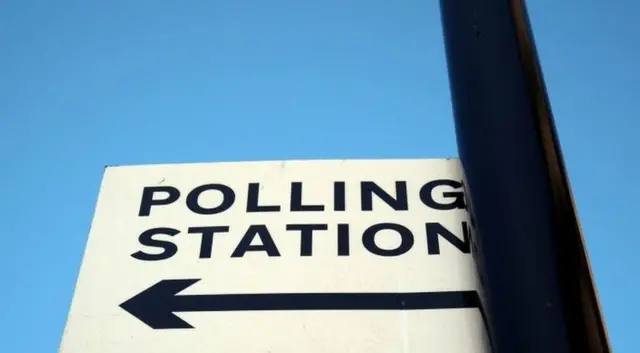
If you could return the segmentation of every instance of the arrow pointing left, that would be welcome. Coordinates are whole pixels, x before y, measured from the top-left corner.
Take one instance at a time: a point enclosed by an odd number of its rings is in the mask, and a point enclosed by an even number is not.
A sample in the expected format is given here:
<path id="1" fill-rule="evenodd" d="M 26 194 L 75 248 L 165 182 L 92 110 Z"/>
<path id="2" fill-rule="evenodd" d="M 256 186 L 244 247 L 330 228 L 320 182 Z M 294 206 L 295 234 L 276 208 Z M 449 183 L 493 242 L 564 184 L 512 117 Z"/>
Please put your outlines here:
<path id="1" fill-rule="evenodd" d="M 480 308 L 480 303 L 477 291 L 457 291 L 406 293 L 285 293 L 263 294 L 225 294 L 203 295 L 176 295 L 200 280 L 198 279 L 175 279 L 173 280 L 162 280 L 154 285 L 121 304 L 120 307 L 149 326 L 154 329 L 179 329 L 194 328 L 173 313 L 180 312 L 227 311 L 303 310 L 420 310 L 470 308 Z"/>

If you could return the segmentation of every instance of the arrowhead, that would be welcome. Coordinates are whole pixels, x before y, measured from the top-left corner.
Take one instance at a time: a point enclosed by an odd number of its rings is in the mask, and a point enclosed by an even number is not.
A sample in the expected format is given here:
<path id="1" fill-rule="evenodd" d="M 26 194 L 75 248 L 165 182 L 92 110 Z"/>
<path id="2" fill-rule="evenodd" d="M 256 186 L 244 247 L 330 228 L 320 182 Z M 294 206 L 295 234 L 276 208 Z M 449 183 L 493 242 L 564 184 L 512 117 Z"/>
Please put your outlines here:
<path id="1" fill-rule="evenodd" d="M 173 313 L 173 308 L 176 302 L 176 295 L 180 292 L 199 281 L 199 279 L 178 279 L 176 280 L 162 280 L 149 288 L 131 298 L 120 305 L 120 307 L 138 319 L 154 329 L 183 329 L 194 328 L 189 324 L 180 318 Z"/>

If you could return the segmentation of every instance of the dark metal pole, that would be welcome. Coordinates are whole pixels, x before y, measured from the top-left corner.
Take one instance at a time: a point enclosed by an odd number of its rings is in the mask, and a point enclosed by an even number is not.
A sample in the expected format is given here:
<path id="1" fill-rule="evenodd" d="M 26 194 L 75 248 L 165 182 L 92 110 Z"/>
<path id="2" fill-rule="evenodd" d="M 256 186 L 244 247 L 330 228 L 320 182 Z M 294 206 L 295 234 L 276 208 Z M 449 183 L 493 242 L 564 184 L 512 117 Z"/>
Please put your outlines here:
<path id="1" fill-rule="evenodd" d="M 500 353 L 575 353 L 604 353 L 610 350 L 574 205 L 525 7 L 523 0 L 441 0 L 441 10 L 459 154 L 464 170 L 475 231 L 473 239 L 479 269 L 484 285 L 484 302 L 494 351 Z"/>

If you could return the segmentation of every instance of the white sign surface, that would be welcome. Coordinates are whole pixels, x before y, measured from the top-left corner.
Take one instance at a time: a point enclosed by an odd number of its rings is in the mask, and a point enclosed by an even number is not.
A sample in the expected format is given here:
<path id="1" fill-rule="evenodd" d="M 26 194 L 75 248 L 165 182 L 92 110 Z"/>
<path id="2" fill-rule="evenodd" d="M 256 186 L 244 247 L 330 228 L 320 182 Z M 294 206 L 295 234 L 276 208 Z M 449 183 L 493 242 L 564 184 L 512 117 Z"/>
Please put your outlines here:
<path id="1" fill-rule="evenodd" d="M 452 159 L 419 160 L 359 160 L 213 163 L 107 167 L 104 176 L 94 217 L 60 350 L 61 353 L 211 353 L 275 353 L 488 352 L 486 334 L 478 298 L 478 282 L 470 250 L 468 217 L 464 207 L 459 161 Z"/>

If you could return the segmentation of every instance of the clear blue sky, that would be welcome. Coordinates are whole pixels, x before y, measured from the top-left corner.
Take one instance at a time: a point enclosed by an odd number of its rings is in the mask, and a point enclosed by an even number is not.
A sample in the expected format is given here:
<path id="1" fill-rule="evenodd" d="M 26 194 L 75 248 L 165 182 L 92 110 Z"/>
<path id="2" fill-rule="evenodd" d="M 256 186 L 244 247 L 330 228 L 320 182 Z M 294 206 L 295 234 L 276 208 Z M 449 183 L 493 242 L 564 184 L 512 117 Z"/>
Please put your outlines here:
<path id="1" fill-rule="evenodd" d="M 0 5 L 0 130 L 2 249 L 0 260 L 2 310 L 0 352 L 31 353 L 56 352 L 65 321 L 104 165 L 170 162 L 312 158 L 393 157 L 434 157 L 457 156 L 437 1 L 430 0 L 214 1 L 123 0 L 103 1 L 63 1 L 9 0 Z M 637 352 L 637 335 L 640 330 L 640 287 L 636 204 L 640 191 L 634 178 L 640 171 L 637 131 L 640 117 L 637 24 L 640 3 L 631 0 L 529 1 L 534 30 L 613 346 L 616 352 Z"/>

